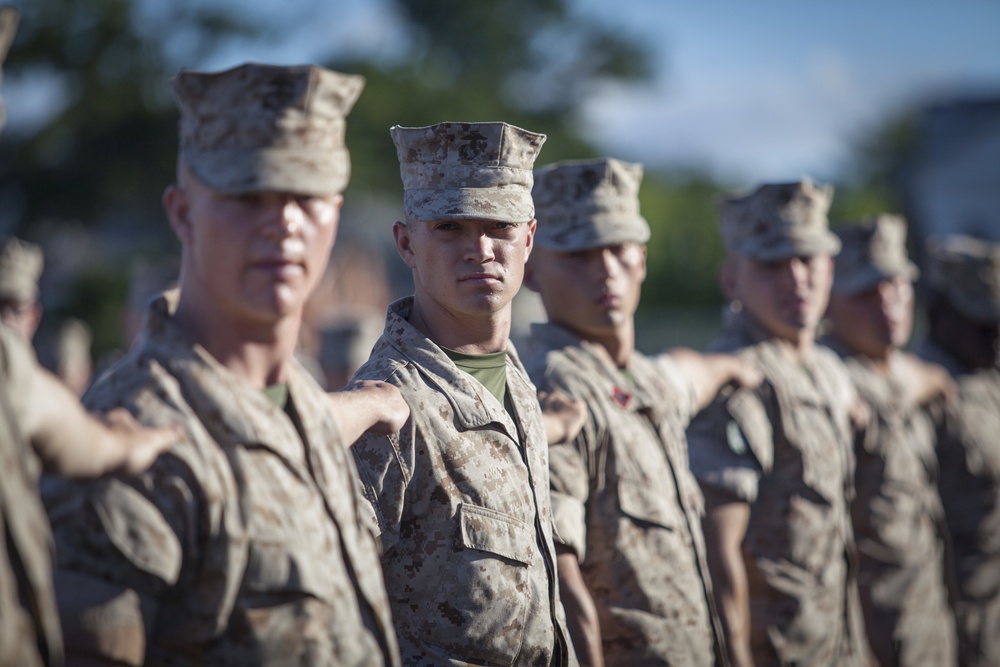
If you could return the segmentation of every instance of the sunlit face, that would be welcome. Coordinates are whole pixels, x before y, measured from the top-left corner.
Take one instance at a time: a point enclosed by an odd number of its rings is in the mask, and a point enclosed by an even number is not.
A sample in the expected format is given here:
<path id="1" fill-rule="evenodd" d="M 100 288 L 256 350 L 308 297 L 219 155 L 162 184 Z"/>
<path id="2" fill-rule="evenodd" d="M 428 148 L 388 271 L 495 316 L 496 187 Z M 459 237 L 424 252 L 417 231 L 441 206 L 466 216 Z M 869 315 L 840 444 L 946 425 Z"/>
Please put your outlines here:
<path id="1" fill-rule="evenodd" d="M 210 189 L 187 172 L 178 186 L 171 186 L 164 195 L 164 205 L 183 246 L 182 288 L 195 287 L 216 308 L 238 321 L 255 322 L 273 322 L 288 316 L 298 314 L 324 272 L 338 227 L 342 195 L 312 196 L 267 191 L 242 194 L 223 194 Z"/>
<path id="2" fill-rule="evenodd" d="M 615 335 L 625 325 L 630 326 L 640 299 L 641 287 L 646 275 L 646 247 L 636 243 L 627 243 L 569 252 L 561 252 L 544 248 L 536 248 L 528 265 L 527 285 L 540 294 L 550 321 L 571 329 L 586 339 L 600 342 Z"/>
<path id="3" fill-rule="evenodd" d="M 793 342 L 797 341 L 806 333 L 814 335 L 827 305 L 833 274 L 833 262 L 829 255 L 822 254 L 809 257 L 795 257 L 771 261 L 763 261 L 740 255 L 730 257 L 722 272 L 723 288 L 729 298 L 741 302 L 742 306 L 772 336 Z"/>
<path id="4" fill-rule="evenodd" d="M 506 309 L 522 284 L 525 263 L 532 249 L 535 221 L 517 223 L 483 220 L 445 220 L 428 222 L 412 221 L 395 223 L 393 230 L 399 254 L 412 270 L 416 297 L 460 319 L 487 317 Z"/>
<path id="5" fill-rule="evenodd" d="M 875 286 L 867 290 L 853 294 L 832 294 L 827 313 L 833 335 L 855 352 L 871 357 L 882 357 L 892 350 L 903 348 L 912 333 L 914 292 L 912 284 L 905 276 L 894 279 L 881 281 Z"/>

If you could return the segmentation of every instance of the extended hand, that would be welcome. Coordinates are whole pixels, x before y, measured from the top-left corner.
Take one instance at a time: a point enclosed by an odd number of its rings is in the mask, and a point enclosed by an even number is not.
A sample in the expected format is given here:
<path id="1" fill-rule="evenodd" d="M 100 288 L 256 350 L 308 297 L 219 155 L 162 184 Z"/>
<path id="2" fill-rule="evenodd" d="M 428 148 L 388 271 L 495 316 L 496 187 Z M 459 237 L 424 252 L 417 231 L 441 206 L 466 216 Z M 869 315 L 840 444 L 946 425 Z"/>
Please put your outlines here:
<path id="1" fill-rule="evenodd" d="M 118 470 L 130 475 L 139 475 L 150 467 L 160 454 L 176 445 L 184 433 L 180 427 L 147 427 L 140 425 L 126 409 L 118 407 L 104 414 L 102 418 L 109 439 L 115 442 L 114 449 L 123 452 L 123 458 Z"/>
<path id="2" fill-rule="evenodd" d="M 542 414 L 548 443 L 553 444 L 569 441 L 576 437 L 585 424 L 587 416 L 587 410 L 585 404 L 559 391 L 538 391 L 538 397 L 542 410 Z"/>

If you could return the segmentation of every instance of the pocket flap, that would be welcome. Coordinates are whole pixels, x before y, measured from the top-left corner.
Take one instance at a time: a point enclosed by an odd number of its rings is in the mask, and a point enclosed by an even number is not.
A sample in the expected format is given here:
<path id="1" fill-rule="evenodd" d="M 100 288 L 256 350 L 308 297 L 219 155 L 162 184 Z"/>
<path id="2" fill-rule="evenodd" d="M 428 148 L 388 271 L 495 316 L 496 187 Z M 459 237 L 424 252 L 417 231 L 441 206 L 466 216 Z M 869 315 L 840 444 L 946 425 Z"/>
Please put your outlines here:
<path id="1" fill-rule="evenodd" d="M 622 512 L 632 518 L 672 529 L 676 528 L 679 522 L 678 509 L 675 505 L 676 499 L 671 499 L 665 490 L 655 490 L 645 485 L 621 478 L 618 485 L 618 496 Z"/>
<path id="2" fill-rule="evenodd" d="M 458 508 L 462 543 L 466 547 L 491 553 L 526 565 L 531 563 L 533 553 L 535 549 L 534 531 L 526 524 L 504 513 L 468 504 L 461 504 Z"/>

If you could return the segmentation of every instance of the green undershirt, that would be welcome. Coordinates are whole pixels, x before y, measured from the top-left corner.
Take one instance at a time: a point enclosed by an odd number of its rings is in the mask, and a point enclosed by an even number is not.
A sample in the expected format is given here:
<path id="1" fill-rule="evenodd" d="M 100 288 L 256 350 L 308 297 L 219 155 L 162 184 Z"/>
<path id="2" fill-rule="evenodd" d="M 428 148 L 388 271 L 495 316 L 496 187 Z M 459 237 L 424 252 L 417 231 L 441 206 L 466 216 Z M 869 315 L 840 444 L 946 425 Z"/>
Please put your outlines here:
<path id="1" fill-rule="evenodd" d="M 288 402 L 288 387 L 287 383 L 279 383 L 277 384 L 269 385 L 263 389 L 263 392 L 267 398 L 273 402 L 278 408 L 284 410 Z"/>
<path id="2" fill-rule="evenodd" d="M 506 369 L 507 355 L 506 351 L 486 354 L 466 354 L 442 347 L 443 351 L 456 365 L 460 369 L 468 373 L 481 383 L 504 407 L 513 419 L 513 412 L 509 402 L 506 387 Z"/>

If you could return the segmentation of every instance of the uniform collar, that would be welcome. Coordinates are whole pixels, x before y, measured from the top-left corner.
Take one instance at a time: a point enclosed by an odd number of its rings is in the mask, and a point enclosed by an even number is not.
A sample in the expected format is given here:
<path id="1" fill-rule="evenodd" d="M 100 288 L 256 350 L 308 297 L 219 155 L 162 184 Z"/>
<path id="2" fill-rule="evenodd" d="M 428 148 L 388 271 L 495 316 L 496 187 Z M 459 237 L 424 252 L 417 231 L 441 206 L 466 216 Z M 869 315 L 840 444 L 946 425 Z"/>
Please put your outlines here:
<path id="1" fill-rule="evenodd" d="M 456 419 L 463 430 L 479 428 L 491 423 L 501 424 L 513 440 L 520 442 L 519 430 L 504 407 L 482 384 L 466 373 L 460 370 L 441 348 L 409 322 L 413 306 L 413 296 L 397 300 L 389 305 L 383 336 L 390 345 L 418 368 L 432 386 L 436 386 L 451 404 Z M 519 368 L 520 363 L 513 344 L 508 341 L 507 354 L 507 388 L 516 410 L 523 406 L 527 397 L 537 402 L 533 388 Z"/>
<path id="2" fill-rule="evenodd" d="M 228 370 L 201 346 L 188 342 L 171 317 L 175 306 L 170 298 L 159 297 L 151 305 L 146 327 L 137 344 L 137 354 L 151 358 L 176 380 L 188 406 L 196 415 L 213 440 L 224 446 L 255 444 L 270 450 L 298 467 L 304 462 L 304 449 L 301 436 L 289 416 L 265 395 Z M 325 396 L 293 359 L 289 367 L 287 381 L 290 400 L 294 406 L 307 440 L 315 444 L 331 439 L 332 433 L 340 435 L 324 402 Z"/>

